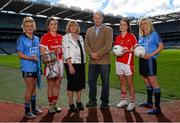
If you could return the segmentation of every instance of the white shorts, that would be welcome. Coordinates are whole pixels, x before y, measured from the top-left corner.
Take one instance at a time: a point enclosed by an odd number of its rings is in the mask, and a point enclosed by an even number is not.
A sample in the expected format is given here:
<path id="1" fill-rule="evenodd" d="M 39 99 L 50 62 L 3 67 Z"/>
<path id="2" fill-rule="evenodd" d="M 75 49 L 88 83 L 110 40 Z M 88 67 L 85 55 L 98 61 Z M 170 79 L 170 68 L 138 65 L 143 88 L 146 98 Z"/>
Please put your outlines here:
<path id="1" fill-rule="evenodd" d="M 46 68 L 46 72 L 45 76 L 48 78 L 52 78 L 60 76 L 61 77 L 63 77 L 64 71 L 64 65 L 62 60 L 60 60 L 56 61 L 52 66 L 47 65 Z"/>
<path id="2" fill-rule="evenodd" d="M 116 63 L 116 74 L 119 75 L 123 75 L 128 76 L 133 74 L 132 70 L 131 69 L 130 65 L 119 62 L 116 61 L 115 65 Z"/>

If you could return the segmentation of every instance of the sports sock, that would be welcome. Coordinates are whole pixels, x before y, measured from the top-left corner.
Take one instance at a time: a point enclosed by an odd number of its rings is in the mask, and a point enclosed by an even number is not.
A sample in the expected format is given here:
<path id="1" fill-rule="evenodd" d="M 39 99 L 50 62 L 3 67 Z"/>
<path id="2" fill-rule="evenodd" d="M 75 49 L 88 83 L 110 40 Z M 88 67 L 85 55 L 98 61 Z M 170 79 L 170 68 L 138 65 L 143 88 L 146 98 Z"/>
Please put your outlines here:
<path id="1" fill-rule="evenodd" d="M 147 92 L 147 101 L 149 104 L 153 104 L 152 101 L 153 92 L 153 88 L 151 86 L 147 86 L 147 90 L 146 88 Z"/>
<path id="2" fill-rule="evenodd" d="M 33 112 L 36 108 L 36 95 L 32 96 L 31 97 L 31 108 Z"/>
<path id="3" fill-rule="evenodd" d="M 161 92 L 160 88 L 155 88 L 154 91 L 155 102 L 155 106 L 156 108 L 160 108 L 160 104 Z"/>
<path id="4" fill-rule="evenodd" d="M 30 102 L 25 102 L 24 106 L 25 110 L 25 114 L 26 113 L 30 112 Z"/>

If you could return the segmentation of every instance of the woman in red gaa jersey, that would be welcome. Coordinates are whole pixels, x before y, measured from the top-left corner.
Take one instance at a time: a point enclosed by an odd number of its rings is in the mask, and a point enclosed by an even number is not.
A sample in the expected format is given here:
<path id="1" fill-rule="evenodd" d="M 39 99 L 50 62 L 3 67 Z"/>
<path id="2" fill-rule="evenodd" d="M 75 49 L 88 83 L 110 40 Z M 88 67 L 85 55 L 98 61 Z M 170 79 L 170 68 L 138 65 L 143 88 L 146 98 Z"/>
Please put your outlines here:
<path id="1" fill-rule="evenodd" d="M 49 113 L 53 113 L 60 112 L 61 110 L 61 109 L 58 105 L 58 103 L 57 103 L 60 90 L 60 84 L 62 80 L 63 72 L 62 52 L 62 35 L 58 34 L 57 33 L 58 25 L 58 21 L 54 18 L 49 18 L 47 21 L 47 26 L 48 32 L 42 36 L 40 44 L 41 48 L 41 55 L 46 54 L 49 52 L 51 53 L 52 51 L 55 52 L 57 60 L 53 64 L 53 66 L 49 67 L 47 66 L 49 65 L 45 65 L 45 75 L 47 79 L 48 86 L 47 91 L 49 106 Z M 51 77 L 52 75 L 52 71 L 57 74 L 55 77 Z"/>
<path id="2" fill-rule="evenodd" d="M 125 19 L 122 19 L 120 22 L 120 30 L 121 32 L 116 38 L 114 45 L 119 45 L 123 47 L 124 49 L 123 53 L 124 52 L 122 56 L 117 56 L 116 61 L 116 74 L 117 74 L 120 81 L 121 91 L 121 100 L 117 105 L 118 108 L 121 108 L 128 105 L 127 110 L 130 111 L 131 111 L 135 109 L 135 93 L 133 81 L 134 63 L 133 47 L 137 44 L 137 41 L 135 36 L 131 33 L 130 32 L 130 24 L 129 20 Z M 128 103 L 128 99 L 126 89 L 126 82 L 127 80 L 130 96 L 129 105 Z"/>

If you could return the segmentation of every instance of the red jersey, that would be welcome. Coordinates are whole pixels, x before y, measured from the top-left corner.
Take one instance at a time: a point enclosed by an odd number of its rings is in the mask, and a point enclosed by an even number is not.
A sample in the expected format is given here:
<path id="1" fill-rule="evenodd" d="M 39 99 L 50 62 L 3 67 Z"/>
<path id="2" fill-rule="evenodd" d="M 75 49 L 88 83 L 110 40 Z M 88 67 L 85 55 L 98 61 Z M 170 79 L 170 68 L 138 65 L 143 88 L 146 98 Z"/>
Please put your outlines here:
<path id="1" fill-rule="evenodd" d="M 126 49 L 131 50 L 137 43 L 136 37 L 132 34 L 130 33 L 126 33 L 126 34 L 123 38 L 121 34 L 116 37 L 114 45 L 121 45 L 123 47 L 128 48 Z M 122 56 L 118 56 L 116 59 L 116 61 L 121 62 L 125 64 L 129 64 L 130 66 L 134 66 L 134 59 L 133 54 L 132 52 L 128 52 L 126 53 Z"/>
<path id="2" fill-rule="evenodd" d="M 58 34 L 55 36 L 54 36 L 49 32 L 45 34 L 41 37 L 41 41 L 40 44 L 46 46 L 47 46 L 50 51 L 53 50 L 55 51 L 58 59 L 62 59 L 62 35 Z"/>

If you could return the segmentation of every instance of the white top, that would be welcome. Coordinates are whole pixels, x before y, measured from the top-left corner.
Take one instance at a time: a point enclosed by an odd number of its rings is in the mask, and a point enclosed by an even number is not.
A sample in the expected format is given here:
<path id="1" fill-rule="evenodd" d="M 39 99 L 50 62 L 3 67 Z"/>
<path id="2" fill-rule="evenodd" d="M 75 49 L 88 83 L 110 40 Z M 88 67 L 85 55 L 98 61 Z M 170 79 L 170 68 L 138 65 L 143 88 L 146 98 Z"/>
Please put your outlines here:
<path id="1" fill-rule="evenodd" d="M 71 34 L 72 33 L 68 34 L 67 34 L 63 36 L 62 43 L 63 59 L 64 63 L 66 63 L 66 60 L 69 58 L 71 58 L 71 63 L 74 64 L 80 64 L 81 62 L 81 55 L 80 48 L 77 41 Z M 86 61 L 86 56 L 84 44 L 84 40 L 83 40 L 82 36 L 79 35 L 79 40 L 82 47 L 83 52 L 84 56 L 84 64 Z"/>

